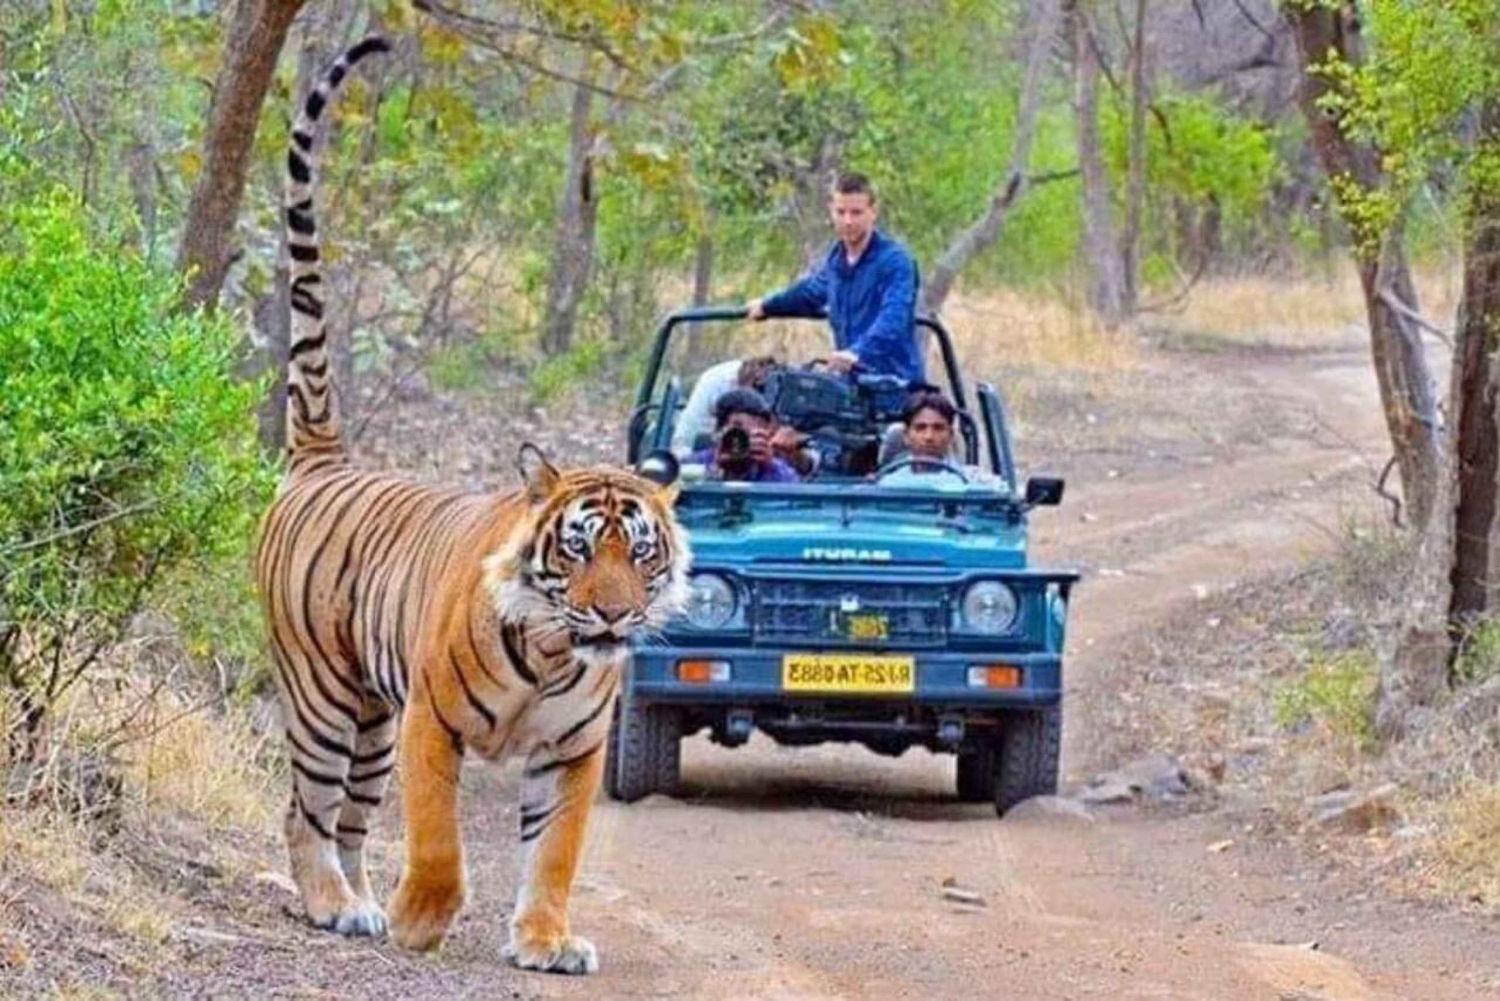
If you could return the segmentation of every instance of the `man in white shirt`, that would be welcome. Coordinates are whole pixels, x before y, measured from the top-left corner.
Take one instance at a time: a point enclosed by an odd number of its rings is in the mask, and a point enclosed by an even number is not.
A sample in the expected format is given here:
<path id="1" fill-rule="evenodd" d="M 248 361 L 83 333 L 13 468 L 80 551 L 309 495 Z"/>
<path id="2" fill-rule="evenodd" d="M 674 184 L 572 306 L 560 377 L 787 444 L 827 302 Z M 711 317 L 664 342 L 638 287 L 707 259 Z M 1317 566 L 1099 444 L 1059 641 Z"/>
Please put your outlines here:
<path id="1" fill-rule="evenodd" d="M 714 418 L 716 403 L 728 392 L 737 388 L 749 388 L 760 391 L 776 362 L 773 356 L 758 356 L 744 359 L 731 359 L 712 366 L 702 372 L 695 383 L 684 408 L 677 418 L 672 437 L 672 450 L 679 455 L 693 450 L 700 436 L 713 434 L 715 426 Z"/>

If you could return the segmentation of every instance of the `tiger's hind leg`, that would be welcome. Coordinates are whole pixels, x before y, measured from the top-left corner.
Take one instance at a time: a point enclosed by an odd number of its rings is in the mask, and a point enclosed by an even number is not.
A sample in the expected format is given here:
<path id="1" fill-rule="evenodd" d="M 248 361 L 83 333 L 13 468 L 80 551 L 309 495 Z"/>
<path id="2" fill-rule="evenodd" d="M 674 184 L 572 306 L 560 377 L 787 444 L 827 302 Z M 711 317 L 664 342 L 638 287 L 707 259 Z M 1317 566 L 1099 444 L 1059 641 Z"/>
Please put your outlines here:
<path id="1" fill-rule="evenodd" d="M 373 901 L 355 893 L 342 867 L 336 829 L 346 802 L 347 785 L 358 729 L 358 704 L 346 689 L 358 684 L 356 670 L 310 664 L 299 672 L 284 647 L 274 642 L 292 771 L 293 789 L 284 824 L 292 877 L 299 889 L 308 920 L 317 927 L 347 935 L 377 935 L 385 929 L 385 918 Z M 312 672 L 324 672 L 315 680 Z"/>
<path id="2" fill-rule="evenodd" d="M 503 955 L 515 966 L 527 969 L 587 975 L 598 971 L 597 951 L 589 940 L 571 933 L 568 916 L 569 900 L 592 804 L 602 779 L 605 755 L 602 739 L 593 749 L 569 760 L 537 755 L 528 758 L 522 785 L 520 828 L 522 847 L 522 877 L 509 941 Z"/>
<path id="3" fill-rule="evenodd" d="M 396 759 L 396 745 L 399 722 L 398 711 L 382 700 L 367 697 L 363 707 L 347 782 L 347 793 L 338 818 L 336 833 L 341 868 L 354 894 L 364 902 L 377 926 L 376 933 L 384 932 L 387 918 L 377 902 L 368 878 L 364 848 L 369 830 L 370 817 L 383 800 Z"/>

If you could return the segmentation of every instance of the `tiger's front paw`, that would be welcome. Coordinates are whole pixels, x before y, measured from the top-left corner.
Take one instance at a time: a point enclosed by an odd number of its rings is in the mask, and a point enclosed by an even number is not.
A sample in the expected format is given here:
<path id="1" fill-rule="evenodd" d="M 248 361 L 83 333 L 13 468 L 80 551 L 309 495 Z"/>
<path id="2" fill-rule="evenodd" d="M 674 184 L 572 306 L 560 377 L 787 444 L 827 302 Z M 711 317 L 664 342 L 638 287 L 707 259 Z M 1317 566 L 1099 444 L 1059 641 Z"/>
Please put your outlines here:
<path id="1" fill-rule="evenodd" d="M 462 885 L 423 883 L 404 875 L 390 904 L 389 920 L 391 937 L 401 947 L 416 951 L 426 951 L 438 947 L 463 903 Z"/>
<path id="2" fill-rule="evenodd" d="M 334 914 L 321 918 L 309 914 L 309 920 L 317 927 L 348 936 L 366 936 L 379 937 L 387 931 L 387 919 L 385 913 L 372 901 L 356 898 Z"/>
<path id="3" fill-rule="evenodd" d="M 524 941 L 514 934 L 502 951 L 505 958 L 513 965 L 522 969 L 580 975 L 597 973 L 599 966 L 597 950 L 589 940 L 579 936 L 559 936 L 550 941 L 541 939 Z"/>

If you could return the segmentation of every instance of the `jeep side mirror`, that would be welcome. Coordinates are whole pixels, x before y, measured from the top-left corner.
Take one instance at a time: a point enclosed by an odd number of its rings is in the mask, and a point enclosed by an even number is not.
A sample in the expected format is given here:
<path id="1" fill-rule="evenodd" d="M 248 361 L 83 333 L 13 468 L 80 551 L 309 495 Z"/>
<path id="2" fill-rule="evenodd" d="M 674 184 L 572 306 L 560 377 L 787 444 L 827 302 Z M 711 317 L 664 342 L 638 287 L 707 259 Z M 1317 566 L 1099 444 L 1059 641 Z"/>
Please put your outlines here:
<path id="1" fill-rule="evenodd" d="M 668 486 L 677 479 L 680 471 L 680 463 L 669 450 L 656 450 L 644 457 L 636 466 L 636 472 L 641 476 L 662 486 Z"/>
<path id="2" fill-rule="evenodd" d="M 1026 482 L 1024 499 L 1027 507 L 1044 506 L 1054 506 L 1060 504 L 1063 496 L 1065 482 L 1063 478 L 1045 477 L 1030 477 Z"/>

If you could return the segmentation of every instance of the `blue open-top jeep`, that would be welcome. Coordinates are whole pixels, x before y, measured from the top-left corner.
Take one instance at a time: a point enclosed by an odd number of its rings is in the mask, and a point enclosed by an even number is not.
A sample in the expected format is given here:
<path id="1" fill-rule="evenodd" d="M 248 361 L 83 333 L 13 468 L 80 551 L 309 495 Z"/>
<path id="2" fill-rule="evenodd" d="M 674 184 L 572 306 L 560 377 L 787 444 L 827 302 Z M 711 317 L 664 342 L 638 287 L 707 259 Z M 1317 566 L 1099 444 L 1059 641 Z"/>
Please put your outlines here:
<path id="1" fill-rule="evenodd" d="M 993 386 L 977 384 L 971 406 L 946 329 L 931 317 L 918 320 L 936 339 L 957 419 L 957 446 L 963 456 L 939 477 L 887 475 L 912 464 L 909 458 L 882 459 L 905 403 L 905 386 L 888 377 L 835 374 L 816 364 L 774 371 L 762 391 L 781 422 L 808 434 L 817 472 L 797 484 L 718 481 L 669 448 L 684 396 L 678 378 L 662 375 L 670 341 L 700 334 L 709 322 L 743 319 L 741 309 L 697 309 L 670 315 L 657 335 L 628 428 L 629 461 L 648 476 L 682 484 L 676 509 L 693 547 L 692 594 L 687 610 L 656 636 L 636 644 L 610 741 L 605 785 L 611 797 L 628 802 L 677 785 L 681 738 L 705 728 L 722 746 L 742 745 L 757 728 L 784 745 L 850 740 L 891 756 L 917 745 L 957 755 L 957 796 L 968 801 L 992 800 L 999 814 L 1025 798 L 1057 790 L 1062 717 L 1062 660 L 1068 597 L 1077 573 L 1028 566 L 1027 513 L 1033 506 L 1060 502 L 1062 480 L 1033 478 L 1019 491 L 1004 410 Z"/>

